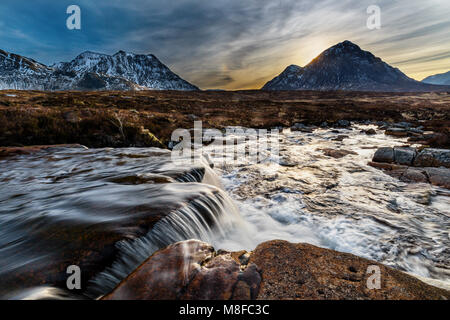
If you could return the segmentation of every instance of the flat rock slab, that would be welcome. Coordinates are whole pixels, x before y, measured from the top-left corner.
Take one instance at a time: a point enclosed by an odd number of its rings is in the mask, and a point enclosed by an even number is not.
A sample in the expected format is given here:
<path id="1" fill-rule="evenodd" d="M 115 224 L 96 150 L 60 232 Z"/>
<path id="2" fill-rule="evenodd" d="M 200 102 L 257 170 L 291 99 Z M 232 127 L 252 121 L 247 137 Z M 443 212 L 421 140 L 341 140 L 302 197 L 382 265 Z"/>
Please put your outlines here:
<path id="1" fill-rule="evenodd" d="M 190 240 L 171 245 L 155 253 L 123 281 L 110 293 L 102 298 L 106 300 L 129 299 L 145 300 L 152 299 L 216 299 L 220 300 L 247 299 L 450 299 L 450 292 L 429 285 L 411 276 L 378 263 L 346 253 L 321 248 L 308 244 L 293 244 L 286 241 L 276 240 L 262 243 L 251 253 L 244 251 L 237 252 L 215 251 L 209 244 L 196 240 Z M 367 284 L 373 274 L 368 267 L 380 269 L 380 289 L 375 289 Z"/>
<path id="2" fill-rule="evenodd" d="M 450 292 L 445 290 L 428 285 L 411 276 L 378 263 L 350 254 L 317 247 L 309 244 L 293 244 L 286 241 L 275 240 L 260 244 L 253 252 L 249 261 L 256 264 L 261 271 L 262 279 L 261 287 L 257 299 L 395 299 L 450 299 Z M 381 289 L 369 289 L 367 283 L 372 273 L 368 271 L 369 266 L 380 268 Z"/>
<path id="3" fill-rule="evenodd" d="M 335 158 L 341 158 L 351 154 L 352 155 L 357 155 L 357 153 L 355 152 L 342 149 L 333 149 L 328 148 L 320 150 L 327 156 L 329 156 Z"/>

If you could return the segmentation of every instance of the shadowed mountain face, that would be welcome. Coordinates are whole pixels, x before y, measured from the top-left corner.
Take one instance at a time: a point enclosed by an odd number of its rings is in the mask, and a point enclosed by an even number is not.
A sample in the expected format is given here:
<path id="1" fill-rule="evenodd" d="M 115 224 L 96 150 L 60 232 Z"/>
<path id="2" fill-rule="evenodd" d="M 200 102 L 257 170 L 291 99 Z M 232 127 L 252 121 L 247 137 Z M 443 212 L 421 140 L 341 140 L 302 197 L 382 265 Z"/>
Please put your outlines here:
<path id="1" fill-rule="evenodd" d="M 84 52 L 71 61 L 59 63 L 49 67 L 25 57 L 0 50 L 0 89 L 37 90 L 156 90 L 198 90 L 198 88 L 179 77 L 153 55 L 138 55 L 121 51 L 111 56 L 92 52 Z"/>
<path id="2" fill-rule="evenodd" d="M 426 78 L 421 81 L 424 83 L 439 85 L 446 85 L 450 86 L 450 71 L 448 71 L 448 72 L 440 74 L 433 75 Z"/>
<path id="3" fill-rule="evenodd" d="M 341 90 L 364 91 L 440 91 L 449 90 L 449 87 L 442 87 L 424 84 L 408 77 L 398 69 L 392 67 L 371 53 L 360 49 L 360 47 L 349 41 L 344 41 L 326 50 L 303 68 L 298 66 L 292 65 L 288 67 L 278 76 L 266 84 L 262 89 L 265 90 Z"/>

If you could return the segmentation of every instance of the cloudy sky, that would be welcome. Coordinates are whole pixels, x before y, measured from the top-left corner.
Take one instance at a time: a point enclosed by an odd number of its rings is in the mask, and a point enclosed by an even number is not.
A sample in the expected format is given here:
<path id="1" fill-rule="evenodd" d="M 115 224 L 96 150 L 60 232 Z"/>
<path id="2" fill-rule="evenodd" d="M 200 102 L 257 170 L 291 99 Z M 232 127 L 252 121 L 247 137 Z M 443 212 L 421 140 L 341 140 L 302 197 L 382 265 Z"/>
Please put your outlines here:
<path id="1" fill-rule="evenodd" d="M 450 0 L 220 0 L 32 0 L 0 0 L 0 49 L 24 55 L 47 64 L 70 60 L 80 53 L 87 50 L 111 54 L 123 50 L 138 53 L 152 53 L 182 77 L 204 89 L 213 88 L 236 89 L 258 88 L 282 71 L 287 65 L 294 64 L 303 66 L 325 49 L 344 40 L 349 40 L 370 51 L 392 65 L 399 68 L 409 76 L 419 80 L 429 75 L 450 71 Z M 66 25 L 66 9 L 71 3 L 81 7 L 81 30 L 67 30 Z M 381 9 L 381 30 L 369 30 L 366 25 L 368 15 L 366 10 L 369 5 L 378 5 Z"/>

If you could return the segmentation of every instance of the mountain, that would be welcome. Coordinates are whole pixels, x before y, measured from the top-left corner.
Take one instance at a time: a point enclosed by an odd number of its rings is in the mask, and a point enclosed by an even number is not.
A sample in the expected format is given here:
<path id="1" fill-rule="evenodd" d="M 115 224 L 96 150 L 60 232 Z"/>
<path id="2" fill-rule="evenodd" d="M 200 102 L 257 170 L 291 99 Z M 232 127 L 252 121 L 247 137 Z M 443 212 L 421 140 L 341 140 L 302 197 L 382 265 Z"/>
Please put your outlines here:
<path id="1" fill-rule="evenodd" d="M 448 71 L 448 72 L 440 74 L 433 75 L 426 78 L 421 81 L 424 83 L 439 85 L 450 85 L 450 71 Z"/>
<path id="2" fill-rule="evenodd" d="M 344 41 L 326 50 L 304 67 L 293 65 L 286 68 L 281 74 L 265 84 L 262 90 L 340 90 L 363 91 L 439 91 L 443 90 L 448 91 L 450 87 L 435 86 L 422 83 L 408 77 L 397 68 L 392 67 L 371 53 L 363 50 L 355 44 L 349 41 Z"/>
<path id="3" fill-rule="evenodd" d="M 174 73 L 153 55 L 138 55 L 121 51 L 111 56 L 109 55 L 91 52 L 84 52 L 71 61 L 54 64 L 50 67 L 25 57 L 0 50 L 0 89 L 37 90 L 199 90 L 197 87 L 184 80 Z"/>

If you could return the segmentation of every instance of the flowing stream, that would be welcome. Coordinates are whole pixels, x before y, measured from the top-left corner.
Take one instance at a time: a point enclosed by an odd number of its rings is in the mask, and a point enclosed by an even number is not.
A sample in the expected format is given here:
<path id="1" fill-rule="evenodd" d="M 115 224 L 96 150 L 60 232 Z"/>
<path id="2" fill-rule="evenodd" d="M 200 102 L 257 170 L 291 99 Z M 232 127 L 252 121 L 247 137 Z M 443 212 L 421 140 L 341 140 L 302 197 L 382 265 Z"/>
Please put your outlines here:
<path id="1" fill-rule="evenodd" d="M 205 147 L 208 156 L 189 166 L 172 162 L 170 151 L 155 148 L 91 149 L 76 148 L 66 149 L 56 148 L 34 154 L 0 160 L 0 297 L 12 299 L 71 298 L 97 298 L 108 292 L 156 250 L 178 241 L 195 238 L 211 243 L 216 249 L 251 250 L 263 241 L 275 239 L 309 243 L 375 260 L 423 278 L 430 283 L 448 288 L 450 284 L 450 191 L 426 184 L 407 184 L 367 165 L 377 147 L 403 145 L 406 141 L 379 134 L 369 136 L 360 131 L 370 126 L 355 126 L 350 129 L 319 129 L 311 133 L 284 131 L 279 134 L 279 154 L 266 153 L 266 161 L 250 162 L 243 158 L 226 165 L 217 164 L 217 159 L 224 156 Z M 79 265 L 85 276 L 82 292 L 75 295 L 64 290 L 67 265 Z M 323 155 L 324 148 L 349 150 L 354 153 L 338 159 Z M 334 140 L 339 135 L 347 135 L 342 141 Z M 216 163 L 213 170 L 207 162 Z"/>

